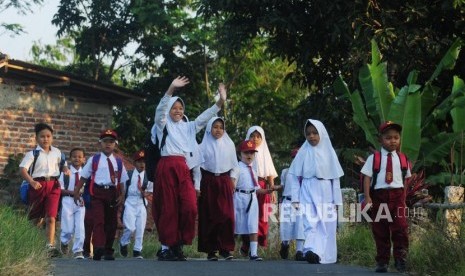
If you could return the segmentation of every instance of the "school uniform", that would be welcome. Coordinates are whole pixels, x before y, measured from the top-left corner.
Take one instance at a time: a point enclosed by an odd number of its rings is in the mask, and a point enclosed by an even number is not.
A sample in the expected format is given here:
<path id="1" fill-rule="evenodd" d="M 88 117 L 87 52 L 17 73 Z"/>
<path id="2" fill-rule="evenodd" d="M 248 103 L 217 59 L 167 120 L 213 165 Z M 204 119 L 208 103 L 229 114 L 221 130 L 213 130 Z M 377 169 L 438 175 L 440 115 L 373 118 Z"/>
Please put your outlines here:
<path id="1" fill-rule="evenodd" d="M 372 219 L 372 230 L 376 245 L 377 253 L 375 260 L 381 264 L 389 264 L 391 252 L 391 239 L 393 248 L 393 255 L 396 260 L 405 260 L 409 247 L 408 234 L 407 209 L 405 201 L 406 197 L 402 176 L 401 165 L 399 157 L 396 151 L 389 152 L 383 148 L 381 150 L 381 157 L 380 170 L 377 176 L 376 183 L 371 193 L 372 207 L 370 214 Z M 370 155 L 362 168 L 361 173 L 370 177 L 373 177 L 373 155 Z M 392 170 L 393 168 L 392 181 L 390 184 L 386 183 L 386 170 L 388 157 L 388 153 L 392 154 Z M 393 222 L 389 222 L 386 217 L 378 220 L 376 217 L 382 204 L 387 204 L 387 208 L 381 210 L 383 215 L 386 215 L 387 209 Z M 411 176 L 410 168 L 407 169 L 406 178 Z"/>
<path id="2" fill-rule="evenodd" d="M 252 133 L 258 131 L 262 138 L 262 142 L 256 149 L 257 151 L 253 163 L 253 167 L 256 171 L 259 179 L 258 183 L 262 189 L 267 189 L 267 178 L 272 177 L 274 178 L 278 176 L 275 168 L 273 162 L 267 143 L 265 136 L 264 130 L 259 126 L 253 126 L 248 129 L 246 136 L 246 139 L 249 140 Z M 271 203 L 271 198 L 270 194 L 261 194 L 257 195 L 259 206 L 259 220 L 258 243 L 261 246 L 267 246 L 267 238 L 269 225 L 268 224 L 268 216 L 272 210 L 269 207 Z"/>
<path id="3" fill-rule="evenodd" d="M 259 206 L 256 192 L 261 186 L 256 185 L 258 178 L 255 171 L 252 169 L 255 180 L 254 182 L 248 165 L 240 161 L 239 164 L 239 173 L 236 185 L 234 196 L 235 230 L 235 234 L 242 235 L 246 235 L 258 233 L 259 229 L 259 223 L 258 219 L 259 215 Z"/>
<path id="4" fill-rule="evenodd" d="M 337 225 L 337 205 L 342 205 L 342 196 L 339 178 L 343 176 L 343 172 L 324 125 L 319 121 L 310 119 L 306 122 L 313 125 L 317 130 L 320 137 L 320 141 L 317 145 L 313 146 L 306 140 L 298 152 L 289 169 L 287 179 L 291 187 L 291 198 L 292 202 L 299 203 L 302 215 L 305 241 L 303 251 L 308 261 L 312 263 L 320 263 L 324 264 L 337 262 L 337 256 L 336 231 Z M 311 257 L 314 254 L 318 255 L 316 260 Z"/>
<path id="5" fill-rule="evenodd" d="M 121 179 L 117 179 L 118 171 L 117 173 L 118 168 L 115 156 L 112 153 L 108 158 L 111 163 L 114 170 L 115 179 L 115 183 L 112 182 L 110 172 L 110 167 L 105 154 L 101 153 L 96 153 L 101 155 L 98 163 L 98 167 L 95 173 L 93 188 L 93 194 L 91 197 L 91 206 L 89 214 L 92 218 L 92 241 L 94 249 L 94 259 L 96 256 L 95 251 L 99 249 L 104 251 L 103 255 L 113 255 L 113 244 L 117 228 L 117 210 L 116 201 L 119 195 L 117 185 L 122 182 L 126 182 L 128 178 L 127 172 L 124 166 L 122 166 Z M 87 160 L 87 162 L 81 171 L 81 177 L 88 179 L 92 176 L 92 166 L 93 156 Z"/>
<path id="6" fill-rule="evenodd" d="M 156 134 L 159 137 L 163 137 L 163 130 L 166 125 L 168 134 L 166 137 L 166 142 L 164 146 L 161 150 L 161 158 L 157 166 L 156 175 L 157 182 L 154 188 L 153 214 L 159 237 L 161 244 L 179 249 L 182 244 L 191 244 L 195 234 L 195 222 L 197 214 L 197 202 L 196 195 L 189 168 L 186 163 L 186 155 L 192 153 L 195 149 L 195 134 L 207 125 L 208 120 L 214 116 L 220 109 L 215 105 L 205 111 L 196 118 L 195 121 L 187 122 L 182 121 L 174 122 L 169 115 L 169 110 L 179 98 L 170 96 L 165 94 L 157 107 L 155 116 Z"/>
<path id="7" fill-rule="evenodd" d="M 300 210 L 296 210 L 292 205 L 291 195 L 291 185 L 287 184 L 289 183 L 286 179 L 288 175 L 288 168 L 284 168 L 281 174 L 281 184 L 284 188 L 282 194 L 282 200 L 280 206 L 280 235 L 281 241 L 300 240 L 304 239 L 303 225 L 302 216 Z"/>
<path id="8" fill-rule="evenodd" d="M 224 121 L 218 117 L 212 117 L 208 123 L 206 129 L 200 148 L 203 154 L 204 161 L 201 166 L 202 172 L 202 179 L 200 188 L 201 194 L 199 199 L 198 248 L 199 252 L 211 253 L 217 251 L 221 253 L 233 251 L 235 246 L 234 235 L 234 218 L 233 187 L 232 178 L 237 178 L 239 170 L 234 143 L 225 130 L 222 138 L 216 139 L 212 136 L 211 131 L 213 123 L 217 120 L 222 120 L 224 126 Z"/>
<path id="9" fill-rule="evenodd" d="M 142 251 L 143 238 L 146 224 L 147 217 L 146 202 L 142 188 L 142 184 L 146 176 L 144 171 L 140 172 L 134 169 L 130 180 L 130 184 L 126 183 L 126 189 L 127 197 L 125 201 L 123 217 L 124 230 L 119 243 L 124 246 L 129 244 L 133 233 L 135 239 L 133 250 L 136 251 Z M 151 182 L 147 186 L 147 191 L 151 191 L 153 188 Z"/>
<path id="10" fill-rule="evenodd" d="M 52 146 L 47 154 L 39 145 L 34 149 L 40 151 L 39 155 L 37 158 L 34 169 L 31 176 L 34 180 L 39 182 L 43 187 L 37 190 L 31 187 L 28 192 L 30 210 L 28 214 L 29 219 L 35 219 L 47 217 L 57 217 L 59 201 L 61 193 L 60 185 L 58 179 L 60 172 L 61 151 L 57 148 Z M 33 151 L 29 151 L 25 155 L 19 166 L 27 170 L 31 167 L 34 160 Z"/>
<path id="11" fill-rule="evenodd" d="M 70 166 L 71 175 L 69 177 L 69 184 L 66 190 L 71 192 L 70 196 L 65 194 L 62 198 L 61 219 L 61 229 L 60 240 L 62 244 L 68 245 L 72 238 L 74 237 L 72 252 L 77 253 L 83 251 L 83 247 L 85 235 L 84 225 L 85 207 L 81 206 L 75 204 L 72 192 L 74 191 L 75 185 L 79 182 L 80 174 L 82 168 L 77 169 L 73 166 Z M 64 176 L 61 174 L 59 180 L 62 191 L 65 190 Z"/>

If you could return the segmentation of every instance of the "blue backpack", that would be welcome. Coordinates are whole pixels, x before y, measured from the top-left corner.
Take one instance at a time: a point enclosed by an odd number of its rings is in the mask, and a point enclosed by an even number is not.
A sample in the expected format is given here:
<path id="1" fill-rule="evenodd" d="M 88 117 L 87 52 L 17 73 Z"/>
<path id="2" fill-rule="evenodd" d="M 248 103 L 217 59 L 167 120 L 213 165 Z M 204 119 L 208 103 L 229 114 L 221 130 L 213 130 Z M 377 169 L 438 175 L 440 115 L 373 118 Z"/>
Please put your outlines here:
<path id="1" fill-rule="evenodd" d="M 22 203 L 27 205 L 29 202 L 28 194 L 30 187 L 30 183 L 25 180 L 23 180 L 20 186 L 20 198 Z M 32 165 L 28 171 L 31 178 L 34 171 L 34 170 L 36 162 L 40 153 L 40 150 L 34 149 L 33 152 L 34 159 Z M 62 171 L 64 164 L 66 160 L 66 157 L 64 153 L 61 153 L 60 168 L 60 172 Z"/>

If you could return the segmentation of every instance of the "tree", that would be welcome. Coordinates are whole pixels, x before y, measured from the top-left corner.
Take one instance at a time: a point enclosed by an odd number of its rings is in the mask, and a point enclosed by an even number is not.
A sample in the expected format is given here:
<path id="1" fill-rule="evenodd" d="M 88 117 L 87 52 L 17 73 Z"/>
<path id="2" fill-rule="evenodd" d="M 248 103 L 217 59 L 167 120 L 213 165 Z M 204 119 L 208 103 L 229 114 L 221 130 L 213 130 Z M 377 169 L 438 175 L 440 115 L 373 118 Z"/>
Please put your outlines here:
<path id="1" fill-rule="evenodd" d="M 32 13 L 32 5 L 39 5 L 43 3 L 43 0 L 34 0 L 30 1 L 26 0 L 10 0 L 6 1 L 2 0 L 0 3 L 0 14 L 5 11 L 12 8 L 16 10 L 18 14 L 24 15 L 28 13 Z M 23 27 L 19 23 L 14 23 L 0 22 L 0 36 L 7 33 L 11 33 L 12 36 L 17 35 L 24 33 Z"/>

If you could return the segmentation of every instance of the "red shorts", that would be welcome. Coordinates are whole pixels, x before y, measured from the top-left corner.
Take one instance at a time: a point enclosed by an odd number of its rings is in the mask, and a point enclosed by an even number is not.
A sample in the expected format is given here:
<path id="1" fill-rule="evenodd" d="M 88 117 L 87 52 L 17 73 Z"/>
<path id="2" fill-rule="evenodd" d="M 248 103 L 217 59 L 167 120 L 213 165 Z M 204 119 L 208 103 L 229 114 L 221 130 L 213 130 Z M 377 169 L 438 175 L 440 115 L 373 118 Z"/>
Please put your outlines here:
<path id="1" fill-rule="evenodd" d="M 51 180 L 49 181 L 38 181 L 43 187 L 37 190 L 36 190 L 31 186 L 28 193 L 29 202 L 30 210 L 28 215 L 29 219 L 35 219 L 47 217 L 51 217 L 56 218 L 57 216 L 59 201 L 61 193 L 60 183 L 56 180 Z"/>

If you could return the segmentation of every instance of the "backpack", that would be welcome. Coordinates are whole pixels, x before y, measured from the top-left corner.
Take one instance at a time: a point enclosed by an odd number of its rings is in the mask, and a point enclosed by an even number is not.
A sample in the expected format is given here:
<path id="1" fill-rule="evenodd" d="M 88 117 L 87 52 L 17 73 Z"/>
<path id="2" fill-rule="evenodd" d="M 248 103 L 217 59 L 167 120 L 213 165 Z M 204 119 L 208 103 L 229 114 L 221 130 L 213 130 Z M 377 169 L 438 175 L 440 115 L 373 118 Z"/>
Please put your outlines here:
<path id="1" fill-rule="evenodd" d="M 23 180 L 20 186 L 20 198 L 22 203 L 26 205 L 29 203 L 28 193 L 30 188 L 30 183 L 25 180 Z M 29 170 L 28 172 L 31 177 L 34 171 L 35 165 L 39 155 L 40 155 L 40 150 L 34 149 L 33 152 L 34 159 L 32 165 Z M 60 172 L 63 170 L 64 164 L 66 161 L 66 157 L 64 153 L 62 151 L 61 156 L 60 164 L 59 168 Z"/>
<path id="2" fill-rule="evenodd" d="M 94 194 L 93 189 L 95 178 L 96 171 L 97 171 L 101 153 L 97 154 L 95 154 L 92 158 L 92 173 L 90 178 L 85 185 L 82 197 L 86 208 L 90 208 L 91 198 Z M 123 167 L 122 160 L 121 158 L 115 156 L 115 158 L 117 162 L 117 182 L 116 180 L 117 184 L 121 178 L 122 168 Z"/>
<path id="3" fill-rule="evenodd" d="M 132 176 L 134 172 L 134 170 L 130 170 L 132 171 L 128 171 L 128 178 L 130 178 L 126 181 L 125 192 L 125 199 L 127 199 L 128 195 L 128 190 L 131 183 Z M 147 187 L 148 183 L 147 174 L 143 181 L 141 189 L 143 190 L 144 192 Z M 145 199 L 144 194 L 142 194 L 142 198 L 144 202 L 144 205 L 146 205 L 146 203 Z"/>
<path id="4" fill-rule="evenodd" d="M 149 181 L 154 182 L 156 169 L 158 163 L 161 157 L 161 152 L 166 142 L 166 138 L 168 134 L 166 125 L 163 129 L 163 136 L 160 142 L 157 136 L 154 144 L 151 138 L 151 132 L 147 137 L 144 146 L 144 150 L 145 154 L 144 159 L 146 167 L 146 179 Z"/>
<path id="5" fill-rule="evenodd" d="M 381 160 L 381 152 L 376 150 L 373 154 L 373 161 L 372 168 L 373 174 L 371 179 L 372 179 L 370 187 L 370 191 L 373 191 L 374 187 L 375 187 L 378 174 L 380 172 Z M 407 173 L 409 166 L 409 162 L 407 157 L 404 153 L 400 152 L 397 152 L 400 162 L 402 174 L 402 178 L 404 181 L 404 186 L 405 184 L 405 177 Z M 364 188 L 363 185 L 363 174 L 360 174 L 360 189 L 363 193 Z"/>

